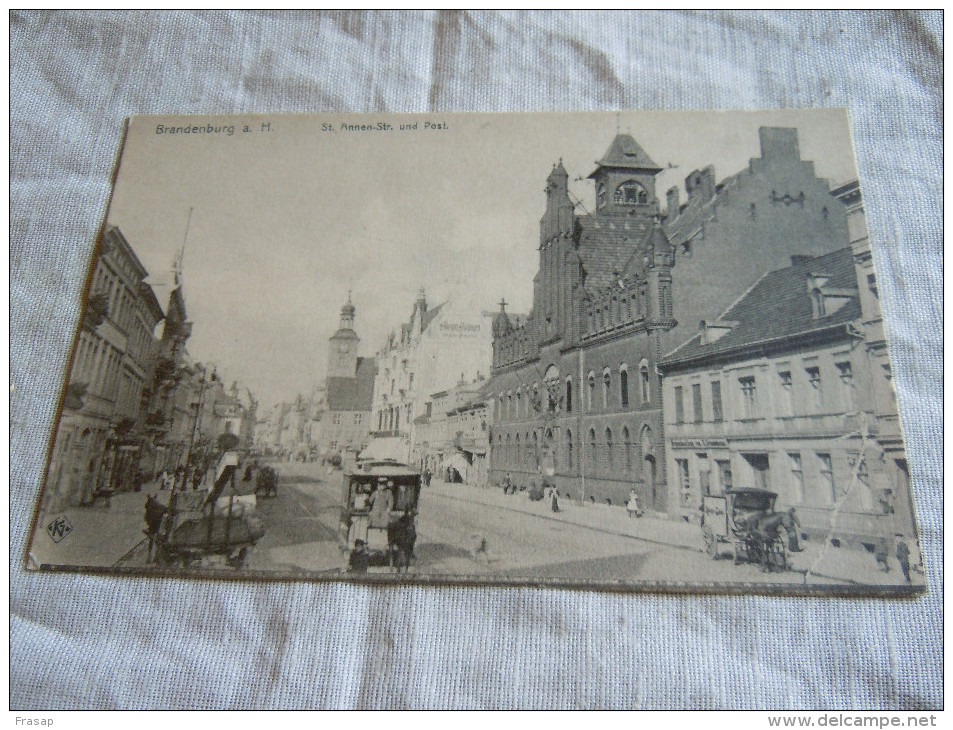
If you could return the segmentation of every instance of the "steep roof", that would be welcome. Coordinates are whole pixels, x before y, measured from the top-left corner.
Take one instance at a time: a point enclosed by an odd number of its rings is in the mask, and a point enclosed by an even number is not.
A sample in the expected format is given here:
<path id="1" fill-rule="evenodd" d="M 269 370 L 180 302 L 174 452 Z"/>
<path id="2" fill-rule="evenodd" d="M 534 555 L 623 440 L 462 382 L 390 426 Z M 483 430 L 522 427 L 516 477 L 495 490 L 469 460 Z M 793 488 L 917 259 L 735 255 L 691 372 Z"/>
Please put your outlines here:
<path id="1" fill-rule="evenodd" d="M 640 146 L 630 134 L 618 134 L 613 140 L 603 157 L 596 163 L 601 168 L 610 168 L 649 171 L 659 171 L 663 169 L 655 163 Z M 590 176 L 594 176 L 595 170 Z"/>
<path id="2" fill-rule="evenodd" d="M 715 341 L 703 345 L 700 332 L 659 362 L 664 365 L 725 353 L 759 343 L 788 339 L 817 330 L 848 323 L 860 317 L 861 312 L 852 252 L 850 248 L 843 249 L 818 257 L 804 257 L 790 267 L 767 273 L 737 302 L 724 313 L 719 321 L 731 324 L 731 329 Z M 853 294 L 842 307 L 826 316 L 815 318 L 808 283 L 810 276 L 822 276 L 826 279 L 823 289 L 836 290 L 843 295 L 845 291 Z"/>
<path id="3" fill-rule="evenodd" d="M 421 319 L 421 331 L 425 331 L 430 324 L 441 310 L 445 303 L 441 303 L 441 304 L 427 310 L 423 315 Z"/>
<path id="4" fill-rule="evenodd" d="M 372 407 L 374 381 L 377 374 L 377 366 L 376 359 L 362 357 L 357 359 L 356 373 L 354 377 L 330 377 L 327 381 L 327 401 L 328 409 L 332 411 L 370 411 Z"/>
<path id="5" fill-rule="evenodd" d="M 582 229 L 578 253 L 586 273 L 585 288 L 591 292 L 613 284 L 616 280 L 640 271 L 642 267 L 640 251 L 669 245 L 665 235 L 651 219 L 643 217 L 621 218 L 601 218 L 593 216 L 579 216 Z"/>

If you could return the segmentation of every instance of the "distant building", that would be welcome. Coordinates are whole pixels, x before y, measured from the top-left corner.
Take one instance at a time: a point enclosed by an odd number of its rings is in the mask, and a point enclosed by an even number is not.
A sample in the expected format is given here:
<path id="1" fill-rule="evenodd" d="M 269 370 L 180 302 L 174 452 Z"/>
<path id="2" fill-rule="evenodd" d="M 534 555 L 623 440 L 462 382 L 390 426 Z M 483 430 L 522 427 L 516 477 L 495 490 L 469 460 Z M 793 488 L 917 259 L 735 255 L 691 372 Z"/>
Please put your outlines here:
<path id="1" fill-rule="evenodd" d="M 148 274 L 118 227 L 108 226 L 104 232 L 90 287 L 89 297 L 75 346 L 63 408 L 52 451 L 44 498 L 51 509 L 90 502 L 97 490 L 110 491 L 132 487 L 142 459 L 149 447 L 146 412 L 155 361 L 156 343 L 153 332 L 164 315 L 154 292 L 144 281 Z"/>
<path id="2" fill-rule="evenodd" d="M 349 295 L 347 303 L 341 309 L 339 328 L 330 338 L 324 400 L 320 408 L 319 434 L 316 439 L 318 453 L 323 457 L 338 455 L 353 457 L 369 444 L 372 421 L 373 390 L 378 367 L 374 358 L 360 357 L 357 352 L 361 340 L 354 329 L 355 309 Z"/>
<path id="3" fill-rule="evenodd" d="M 431 394 L 452 387 L 459 379 L 470 380 L 488 372 L 492 354 L 491 314 L 465 311 L 457 303 L 449 301 L 435 307 L 430 307 L 421 289 L 408 320 L 392 333 L 377 355 L 378 371 L 374 388 L 371 434 L 378 442 L 372 449 L 382 449 L 409 463 L 420 465 L 423 454 L 421 445 L 416 437 L 415 417 L 425 413 Z M 386 445 L 380 439 L 390 439 Z"/>
<path id="4" fill-rule="evenodd" d="M 872 362 L 869 351 L 879 335 L 874 327 L 865 326 L 861 290 L 869 288 L 866 279 L 858 287 L 858 274 L 862 268 L 849 247 L 819 257 L 795 256 L 788 268 L 767 273 L 719 319 L 703 323 L 698 334 L 658 364 L 664 378 L 663 396 L 670 498 L 682 519 L 697 520 L 702 497 L 732 488 L 759 487 L 779 493 L 779 507 L 796 506 L 803 527 L 813 533 L 863 541 L 894 534 L 898 526 L 894 509 L 885 500 L 885 488 L 891 489 L 890 498 L 909 504 L 909 488 L 899 483 L 896 465 L 886 458 L 878 439 L 882 412 L 896 411 L 877 402 L 876 393 L 890 387 L 882 367 Z"/>
<path id="5" fill-rule="evenodd" d="M 422 470 L 429 470 L 436 479 L 486 485 L 489 429 L 486 401 L 482 390 L 487 381 L 482 376 L 470 383 L 461 380 L 453 388 L 433 393 L 426 405 L 426 412 L 415 419 L 415 440 L 420 456 L 415 465 Z"/>

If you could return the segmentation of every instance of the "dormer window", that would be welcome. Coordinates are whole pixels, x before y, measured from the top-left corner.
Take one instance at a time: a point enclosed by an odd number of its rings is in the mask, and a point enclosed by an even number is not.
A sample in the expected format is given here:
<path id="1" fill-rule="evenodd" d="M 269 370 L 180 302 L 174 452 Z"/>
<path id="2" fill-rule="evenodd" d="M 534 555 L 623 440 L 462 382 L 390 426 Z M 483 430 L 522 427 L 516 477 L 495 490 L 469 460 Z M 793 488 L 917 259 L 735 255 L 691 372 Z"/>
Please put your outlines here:
<path id="1" fill-rule="evenodd" d="M 604 183 L 599 183 L 597 190 L 597 209 L 603 209 L 607 203 L 607 189 Z"/>
<path id="2" fill-rule="evenodd" d="M 823 293 L 820 288 L 816 288 L 811 292 L 813 316 L 816 319 L 826 316 L 825 299 Z"/>
<path id="3" fill-rule="evenodd" d="M 620 185 L 616 190 L 614 196 L 614 203 L 618 205 L 646 205 L 648 201 L 647 191 L 640 183 L 634 180 L 628 180 Z"/>

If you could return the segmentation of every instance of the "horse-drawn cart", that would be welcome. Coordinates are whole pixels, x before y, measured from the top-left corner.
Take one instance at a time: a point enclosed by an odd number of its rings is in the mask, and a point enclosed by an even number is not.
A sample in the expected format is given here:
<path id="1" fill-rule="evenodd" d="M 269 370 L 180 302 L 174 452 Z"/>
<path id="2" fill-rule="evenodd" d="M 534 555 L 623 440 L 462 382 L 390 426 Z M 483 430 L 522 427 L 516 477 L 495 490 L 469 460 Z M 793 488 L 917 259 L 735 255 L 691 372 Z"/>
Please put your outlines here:
<path id="1" fill-rule="evenodd" d="M 264 534 L 264 526 L 254 513 L 255 496 L 236 496 L 235 491 L 235 477 L 238 463 L 236 458 L 233 463 L 225 463 L 220 467 L 216 480 L 208 491 L 172 491 L 165 505 L 157 496 L 148 496 L 145 507 L 146 535 L 149 539 L 150 561 L 162 566 L 195 567 L 205 559 L 216 556 L 227 565 L 237 569 L 243 566 L 248 551 Z M 223 493 L 230 484 L 232 493 L 223 497 Z"/>
<path id="2" fill-rule="evenodd" d="M 704 497 L 703 504 L 702 531 L 706 552 L 713 560 L 721 556 L 721 545 L 729 545 L 732 549 L 734 563 L 746 562 L 760 564 L 765 571 L 784 570 L 789 565 L 784 531 L 791 529 L 786 513 L 775 512 L 776 493 L 762 489 L 746 488 L 726 491 L 724 495 L 709 495 Z"/>

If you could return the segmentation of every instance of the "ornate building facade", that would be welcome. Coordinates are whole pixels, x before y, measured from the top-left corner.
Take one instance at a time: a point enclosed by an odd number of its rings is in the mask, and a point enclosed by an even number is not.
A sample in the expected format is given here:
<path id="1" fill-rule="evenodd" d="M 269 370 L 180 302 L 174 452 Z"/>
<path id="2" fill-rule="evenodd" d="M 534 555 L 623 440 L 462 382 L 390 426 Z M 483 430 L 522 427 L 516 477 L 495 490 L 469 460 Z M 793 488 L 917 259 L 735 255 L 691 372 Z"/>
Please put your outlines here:
<path id="1" fill-rule="evenodd" d="M 539 270 L 535 278 L 532 312 L 515 323 L 502 307 L 494 323 L 493 395 L 490 482 L 499 482 L 508 472 L 515 483 L 550 473 L 563 495 L 619 505 L 633 486 L 646 509 L 679 517 L 681 503 L 669 493 L 662 407 L 662 382 L 656 364 L 697 332 L 698 321 L 716 319 L 766 272 L 786 266 L 793 255 L 821 256 L 847 245 L 847 215 L 843 204 L 832 194 L 827 181 L 816 176 L 813 163 L 801 159 L 796 129 L 763 127 L 759 132 L 761 157 L 751 159 L 747 168 L 719 182 L 712 166 L 694 170 L 685 179 L 686 203 L 677 186 L 666 191 L 664 213 L 655 193 L 660 168 L 629 134 L 618 134 L 590 177 L 595 186 L 595 210 L 579 213 L 568 192 L 568 175 L 560 162 L 547 179 L 547 206 L 541 222 Z"/>
<path id="2" fill-rule="evenodd" d="M 568 190 L 568 175 L 561 162 L 551 171 L 546 184 L 547 206 L 540 225 L 539 270 L 534 281 L 533 309 L 525 320 L 514 325 L 505 311 L 505 300 L 494 321 L 493 378 L 486 391 L 493 402 L 490 481 L 500 482 L 507 473 L 516 484 L 549 475 L 564 495 L 579 499 L 620 504 L 632 486 L 636 484 L 649 510 L 666 511 L 662 450 L 660 381 L 655 368 L 662 346 L 661 335 L 675 325 L 672 298 L 673 249 L 661 224 L 655 189 L 655 177 L 661 170 L 628 134 L 618 134 L 590 177 L 596 185 L 596 210 L 590 215 L 577 215 Z"/>
<path id="3" fill-rule="evenodd" d="M 77 338 L 61 415 L 51 455 L 44 500 L 51 509 L 91 502 L 96 492 L 130 488 L 136 477 L 140 460 L 150 448 L 147 408 L 155 364 L 156 342 L 153 331 L 164 315 L 154 292 L 144 281 L 148 274 L 118 227 L 110 226 L 104 231 L 91 282 L 89 298 Z"/>

